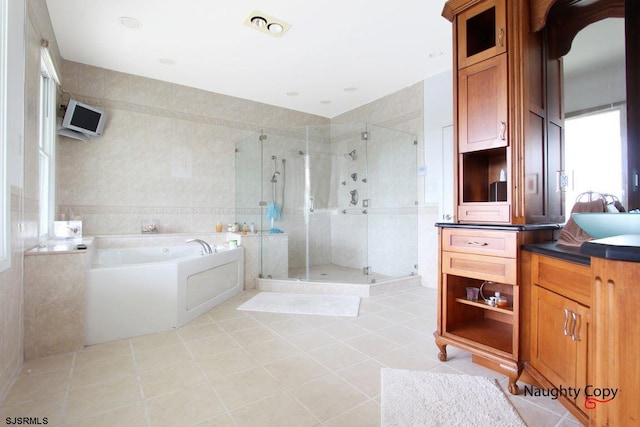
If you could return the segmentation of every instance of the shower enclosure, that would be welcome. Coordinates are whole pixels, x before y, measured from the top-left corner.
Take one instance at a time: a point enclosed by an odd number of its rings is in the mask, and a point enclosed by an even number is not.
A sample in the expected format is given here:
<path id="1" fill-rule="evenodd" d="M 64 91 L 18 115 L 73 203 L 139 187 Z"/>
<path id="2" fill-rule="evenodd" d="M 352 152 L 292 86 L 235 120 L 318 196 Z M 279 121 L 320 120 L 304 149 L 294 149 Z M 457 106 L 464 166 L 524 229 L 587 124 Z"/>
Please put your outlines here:
<path id="1" fill-rule="evenodd" d="M 374 125 L 336 125 L 264 131 L 247 137 L 236 145 L 236 219 L 240 224 L 253 222 L 260 231 L 259 256 L 260 277 L 304 281 L 367 284 L 378 283 L 417 274 L 418 237 L 417 232 L 417 144 L 415 135 Z"/>

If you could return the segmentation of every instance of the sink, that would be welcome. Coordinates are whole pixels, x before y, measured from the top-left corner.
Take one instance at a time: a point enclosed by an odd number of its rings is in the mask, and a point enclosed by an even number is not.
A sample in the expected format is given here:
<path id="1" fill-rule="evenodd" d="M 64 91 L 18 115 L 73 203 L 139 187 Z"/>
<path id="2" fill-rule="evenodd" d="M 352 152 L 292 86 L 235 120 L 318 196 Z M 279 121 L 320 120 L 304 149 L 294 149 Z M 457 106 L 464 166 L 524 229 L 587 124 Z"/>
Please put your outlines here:
<path id="1" fill-rule="evenodd" d="M 596 239 L 628 234 L 640 234 L 640 213 L 573 213 L 572 218 L 580 227 L 591 236 Z"/>

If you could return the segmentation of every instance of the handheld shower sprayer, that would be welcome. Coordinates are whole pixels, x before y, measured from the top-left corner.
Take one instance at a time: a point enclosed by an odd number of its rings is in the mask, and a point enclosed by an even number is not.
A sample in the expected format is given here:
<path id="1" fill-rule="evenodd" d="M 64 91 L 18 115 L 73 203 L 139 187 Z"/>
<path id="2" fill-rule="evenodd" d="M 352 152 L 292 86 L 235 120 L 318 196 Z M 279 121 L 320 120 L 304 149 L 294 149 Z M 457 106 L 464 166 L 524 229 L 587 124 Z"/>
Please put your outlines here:
<path id="1" fill-rule="evenodd" d="M 348 159 L 353 160 L 355 161 L 357 158 L 356 149 L 353 149 L 352 151 L 346 154 L 344 154 L 344 157 Z"/>

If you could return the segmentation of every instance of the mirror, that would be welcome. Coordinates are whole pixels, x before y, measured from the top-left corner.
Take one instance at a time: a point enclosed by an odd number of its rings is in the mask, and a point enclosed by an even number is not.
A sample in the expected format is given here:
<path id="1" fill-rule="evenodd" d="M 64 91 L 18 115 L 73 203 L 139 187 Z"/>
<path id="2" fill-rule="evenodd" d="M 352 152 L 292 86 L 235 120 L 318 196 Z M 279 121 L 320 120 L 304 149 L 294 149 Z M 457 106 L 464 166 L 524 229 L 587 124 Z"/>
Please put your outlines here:
<path id="1" fill-rule="evenodd" d="M 565 169 L 571 181 L 565 199 L 568 214 L 579 195 L 590 190 L 615 195 L 628 209 L 627 169 L 626 77 L 625 62 L 625 21 L 621 18 L 609 18 L 591 24 L 580 31 L 574 39 L 568 54 L 563 57 L 563 85 L 565 116 Z"/>

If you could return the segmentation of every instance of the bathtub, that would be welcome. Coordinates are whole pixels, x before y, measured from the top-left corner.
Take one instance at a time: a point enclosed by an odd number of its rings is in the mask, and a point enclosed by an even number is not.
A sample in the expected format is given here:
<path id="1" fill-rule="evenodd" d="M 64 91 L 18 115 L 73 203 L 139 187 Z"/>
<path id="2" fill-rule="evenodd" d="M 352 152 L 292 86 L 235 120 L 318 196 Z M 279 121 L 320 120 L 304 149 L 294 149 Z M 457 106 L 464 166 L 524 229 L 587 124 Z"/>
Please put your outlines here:
<path id="1" fill-rule="evenodd" d="M 193 244 L 188 246 L 179 246 L 97 249 L 87 272 L 85 295 L 85 346 L 147 334 L 171 330 L 184 325 L 212 308 L 242 291 L 244 282 L 243 272 L 244 252 L 242 247 L 230 250 L 224 250 L 211 254 L 201 254 L 201 246 Z"/>

